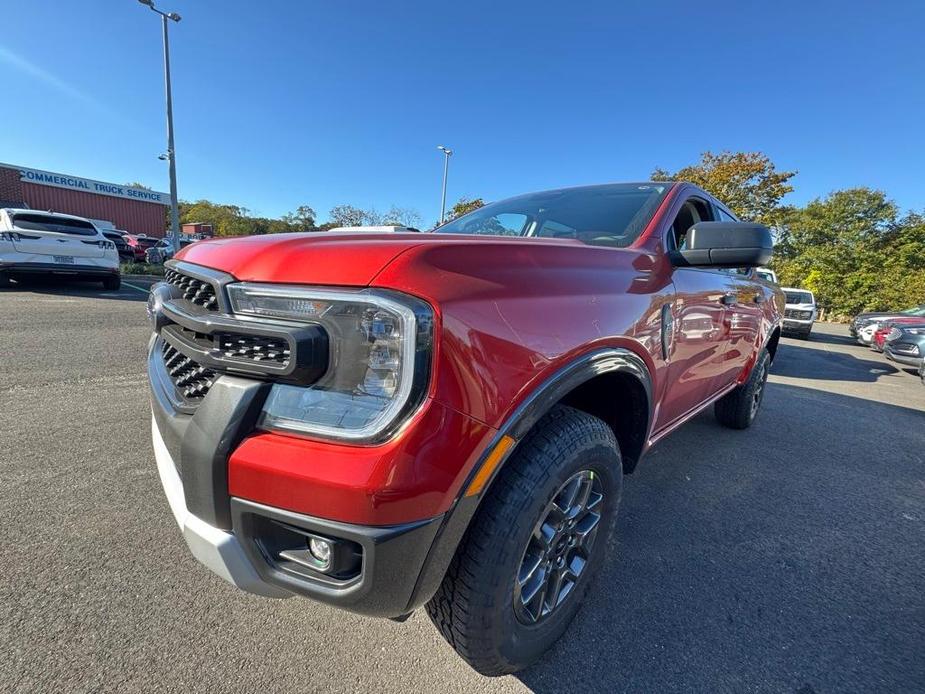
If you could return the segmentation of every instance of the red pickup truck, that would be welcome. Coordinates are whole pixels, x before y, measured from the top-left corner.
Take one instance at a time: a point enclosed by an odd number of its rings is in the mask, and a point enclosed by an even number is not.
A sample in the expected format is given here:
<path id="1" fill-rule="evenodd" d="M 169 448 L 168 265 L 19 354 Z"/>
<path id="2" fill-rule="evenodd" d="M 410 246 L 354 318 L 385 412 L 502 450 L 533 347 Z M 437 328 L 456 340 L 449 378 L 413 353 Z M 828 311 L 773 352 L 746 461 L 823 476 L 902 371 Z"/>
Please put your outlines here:
<path id="1" fill-rule="evenodd" d="M 738 221 L 722 203 L 685 182 L 591 185 L 525 195 L 484 206 L 429 233 L 302 233 L 204 241 L 180 251 L 149 296 L 148 311 L 154 329 L 148 356 L 155 458 L 171 508 L 193 555 L 216 574 L 247 591 L 270 597 L 304 596 L 364 614 L 401 619 L 423 605 L 441 633 L 473 668 L 490 676 L 512 672 L 535 661 L 567 628 L 611 544 L 623 480 L 655 442 L 711 404 L 721 424 L 746 429 L 756 416 L 779 338 L 783 295 L 752 271 L 769 260 L 773 242 L 767 228 Z"/>

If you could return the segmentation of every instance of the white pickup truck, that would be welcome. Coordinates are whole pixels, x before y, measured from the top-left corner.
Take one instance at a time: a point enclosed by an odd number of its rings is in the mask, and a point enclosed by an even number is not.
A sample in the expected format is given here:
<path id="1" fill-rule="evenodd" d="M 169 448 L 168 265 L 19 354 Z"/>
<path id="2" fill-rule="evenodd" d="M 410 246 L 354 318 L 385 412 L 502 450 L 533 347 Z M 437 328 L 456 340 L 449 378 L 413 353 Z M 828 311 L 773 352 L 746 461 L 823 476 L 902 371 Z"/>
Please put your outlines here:
<path id="1" fill-rule="evenodd" d="M 791 333 L 808 340 L 810 336 L 817 313 L 817 307 L 813 293 L 808 290 L 796 288 L 789 288 L 783 287 L 785 298 L 785 309 L 782 330 L 784 334 Z"/>

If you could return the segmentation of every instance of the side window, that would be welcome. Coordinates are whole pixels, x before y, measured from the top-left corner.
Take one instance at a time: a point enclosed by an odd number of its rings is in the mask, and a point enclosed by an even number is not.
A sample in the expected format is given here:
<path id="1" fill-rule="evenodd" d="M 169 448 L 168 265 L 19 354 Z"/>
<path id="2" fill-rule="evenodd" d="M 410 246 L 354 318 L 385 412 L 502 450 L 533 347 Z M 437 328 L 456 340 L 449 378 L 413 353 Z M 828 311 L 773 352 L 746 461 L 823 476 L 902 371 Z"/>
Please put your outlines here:
<path id="1" fill-rule="evenodd" d="M 576 229 L 570 226 L 552 220 L 546 219 L 542 224 L 539 230 L 535 232 L 535 236 L 542 238 L 562 238 L 573 239 L 577 238 Z"/>
<path id="2" fill-rule="evenodd" d="M 712 206 L 698 198 L 689 198 L 682 206 L 671 225 L 668 242 L 669 249 L 684 249 L 687 232 L 694 224 L 704 221 L 714 221 Z"/>
<path id="3" fill-rule="evenodd" d="M 717 206 L 715 209 L 718 216 L 717 221 L 732 222 L 738 221 L 736 219 L 726 212 Z"/>

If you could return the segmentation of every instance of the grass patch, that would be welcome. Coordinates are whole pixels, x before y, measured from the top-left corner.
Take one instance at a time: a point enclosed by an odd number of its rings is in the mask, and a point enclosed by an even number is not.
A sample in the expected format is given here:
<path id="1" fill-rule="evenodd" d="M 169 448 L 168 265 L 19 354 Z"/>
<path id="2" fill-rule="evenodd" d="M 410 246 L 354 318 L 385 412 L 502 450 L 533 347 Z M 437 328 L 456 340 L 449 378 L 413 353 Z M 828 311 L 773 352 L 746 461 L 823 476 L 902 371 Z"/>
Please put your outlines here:
<path id="1" fill-rule="evenodd" d="M 163 276 L 165 269 L 163 265 L 159 265 L 135 262 L 137 263 L 122 263 L 120 267 L 121 273 L 127 275 L 138 275 Z"/>

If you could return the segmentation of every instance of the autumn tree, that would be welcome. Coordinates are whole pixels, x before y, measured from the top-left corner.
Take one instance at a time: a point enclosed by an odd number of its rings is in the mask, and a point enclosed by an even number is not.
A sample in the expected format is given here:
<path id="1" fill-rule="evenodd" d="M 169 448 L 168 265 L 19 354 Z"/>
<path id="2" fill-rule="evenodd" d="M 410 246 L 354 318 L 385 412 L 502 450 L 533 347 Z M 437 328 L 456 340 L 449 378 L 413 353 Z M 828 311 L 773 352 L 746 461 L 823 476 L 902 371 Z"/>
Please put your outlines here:
<path id="1" fill-rule="evenodd" d="M 452 207 L 446 217 L 446 221 L 450 221 L 458 217 L 485 206 L 485 201 L 481 198 L 470 199 L 462 196 Z"/>
<path id="2" fill-rule="evenodd" d="M 760 222 L 769 226 L 776 226 L 780 219 L 780 203 L 783 197 L 794 189 L 789 180 L 796 175 L 796 171 L 778 171 L 773 163 L 765 154 L 758 152 L 722 152 L 717 154 L 707 151 L 701 155 L 701 162 L 680 169 L 673 173 L 657 167 L 652 174 L 652 181 L 687 181 L 699 186 L 723 202 L 738 216 L 744 220 Z"/>
<path id="3" fill-rule="evenodd" d="M 892 310 L 925 301 L 925 218 L 913 212 L 900 218 L 898 207 L 884 192 L 864 187 L 833 192 L 824 198 L 817 198 L 802 208 L 787 208 L 782 214 L 773 264 L 783 285 L 805 287 L 815 292 L 819 303 L 837 315 L 849 316 L 864 310 Z"/>

